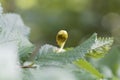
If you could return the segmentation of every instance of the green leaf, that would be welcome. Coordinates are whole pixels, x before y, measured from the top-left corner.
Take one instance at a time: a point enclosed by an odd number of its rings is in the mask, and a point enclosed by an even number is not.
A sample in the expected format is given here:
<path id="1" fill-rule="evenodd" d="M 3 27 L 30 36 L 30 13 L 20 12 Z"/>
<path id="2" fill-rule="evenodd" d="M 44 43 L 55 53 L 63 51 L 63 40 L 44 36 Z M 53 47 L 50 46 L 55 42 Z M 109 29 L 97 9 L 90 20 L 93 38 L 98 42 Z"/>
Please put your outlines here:
<path id="1" fill-rule="evenodd" d="M 103 38 L 105 37 L 101 38 L 102 37 L 98 38 L 96 37 L 95 43 L 92 45 L 90 50 L 88 51 L 87 56 L 95 58 L 99 58 L 104 57 L 105 54 L 110 50 L 113 43 L 113 38 Z"/>
<path id="2" fill-rule="evenodd" d="M 57 49 L 60 49 L 54 46 L 50 45 L 48 45 L 48 44 L 41 47 L 41 48 L 37 57 L 37 61 L 41 62 L 45 62 L 44 61 L 49 63 L 51 61 L 66 63 L 72 63 L 72 62 L 77 60 L 78 59 L 85 58 L 86 55 L 89 50 L 91 50 L 91 46 L 95 43 L 95 41 L 97 34 L 96 33 L 94 34 L 86 41 L 82 44 L 71 50 L 65 52 L 57 53 L 56 52 Z"/>
<path id="3" fill-rule="evenodd" d="M 103 39 L 105 38 L 100 39 L 102 38 L 97 39 L 97 35 L 96 33 L 94 34 L 86 41 L 82 44 L 71 50 L 65 52 L 57 53 L 54 51 L 58 49 L 58 48 L 51 45 L 45 45 L 41 47 L 43 48 L 41 48 L 39 53 L 37 59 L 40 59 L 37 61 L 43 61 L 47 60 L 47 61 L 49 60 L 62 62 L 66 63 L 70 63 L 74 61 L 82 58 L 82 59 L 86 57 L 87 56 L 97 57 L 95 58 L 100 57 L 101 57 L 107 53 L 111 47 L 111 46 L 113 42 L 113 38 L 107 38 Z"/>
<path id="4" fill-rule="evenodd" d="M 93 34 L 90 38 L 80 45 L 75 48 L 71 50 L 59 53 L 56 53 L 55 50 L 60 49 L 54 46 L 50 45 L 48 45 L 48 44 L 41 47 L 41 48 L 37 57 L 37 61 L 44 62 L 44 61 L 49 63 L 49 61 L 66 63 L 72 63 L 72 62 L 80 59 L 84 59 L 85 57 L 89 55 L 89 56 L 96 57 L 100 57 L 106 54 L 104 53 L 107 53 L 107 50 L 108 52 L 113 42 L 113 39 L 112 38 L 100 39 L 101 38 L 97 39 L 97 34 L 95 34 L 97 33 Z"/>
<path id="5" fill-rule="evenodd" d="M 113 39 L 112 38 L 108 38 L 104 39 L 105 38 L 99 39 L 101 38 L 97 39 L 97 35 L 96 33 L 94 34 L 87 40 L 82 44 L 73 49 L 63 52 L 59 53 L 56 53 L 56 52 L 59 48 L 56 47 L 51 45 L 45 44 L 47 45 L 42 46 L 40 50 L 39 49 L 39 53 L 36 60 L 38 63 L 39 64 L 42 66 L 54 65 L 57 66 L 55 65 L 60 66 L 66 64 L 75 62 L 78 66 L 96 76 L 99 78 L 103 78 L 103 75 L 96 70 L 91 64 L 86 61 L 85 62 L 85 57 L 89 55 L 90 55 L 93 57 L 93 55 L 92 56 L 90 52 L 91 51 L 97 50 L 96 51 L 96 53 L 92 53 L 95 55 L 94 57 L 98 57 L 98 56 L 100 57 L 106 54 L 109 50 L 113 42 Z M 100 51 L 102 51 L 101 55 L 100 53 L 99 55 Z"/>
<path id="6" fill-rule="evenodd" d="M 103 75 L 99 72 L 97 72 L 99 71 L 95 69 L 90 63 L 83 59 L 79 59 L 81 60 L 78 60 L 74 62 L 73 63 L 79 67 L 86 70 L 87 71 L 94 75 L 100 79 L 103 79 Z"/>

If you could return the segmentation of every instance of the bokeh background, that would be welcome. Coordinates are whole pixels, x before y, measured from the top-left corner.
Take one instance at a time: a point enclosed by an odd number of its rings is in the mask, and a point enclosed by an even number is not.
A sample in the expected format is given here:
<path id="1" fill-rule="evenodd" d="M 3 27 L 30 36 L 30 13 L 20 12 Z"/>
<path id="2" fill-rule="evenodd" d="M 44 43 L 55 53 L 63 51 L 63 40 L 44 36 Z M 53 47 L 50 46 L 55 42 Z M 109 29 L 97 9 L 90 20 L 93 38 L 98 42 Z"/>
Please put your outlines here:
<path id="1" fill-rule="evenodd" d="M 4 12 L 7 13 L 16 13 L 20 14 L 25 24 L 31 28 L 30 39 L 32 43 L 42 45 L 46 43 L 54 45 L 57 45 L 56 42 L 55 38 L 58 31 L 62 29 L 63 29 L 67 30 L 69 34 L 69 38 L 67 42 L 66 47 L 74 47 L 86 40 L 89 37 L 95 32 L 98 33 L 98 36 L 106 37 L 110 36 L 114 37 L 115 41 L 113 46 L 108 55 L 100 60 L 96 62 L 92 62 L 100 71 L 106 75 L 106 77 L 111 78 L 108 80 L 119 80 L 120 78 L 120 0 L 0 0 L 1 3 L 4 9 Z M 115 77 L 115 79 L 111 79 L 112 77 L 114 78 Z M 116 79 L 117 76 L 118 79 Z"/>
<path id="2" fill-rule="evenodd" d="M 66 47 L 73 47 L 79 44 L 94 33 L 94 32 L 98 33 L 98 36 L 114 36 L 116 40 L 116 43 L 120 43 L 119 42 L 120 33 L 119 35 L 120 25 L 120 0 L 1 0 L 2 5 L 4 8 L 4 12 L 16 13 L 20 14 L 23 19 L 25 24 L 31 28 L 30 40 L 34 43 L 37 44 L 37 43 L 42 44 L 47 43 L 51 44 L 56 45 L 55 37 L 58 31 L 62 29 L 64 29 L 68 31 L 69 35 L 69 39 L 67 42 Z"/>

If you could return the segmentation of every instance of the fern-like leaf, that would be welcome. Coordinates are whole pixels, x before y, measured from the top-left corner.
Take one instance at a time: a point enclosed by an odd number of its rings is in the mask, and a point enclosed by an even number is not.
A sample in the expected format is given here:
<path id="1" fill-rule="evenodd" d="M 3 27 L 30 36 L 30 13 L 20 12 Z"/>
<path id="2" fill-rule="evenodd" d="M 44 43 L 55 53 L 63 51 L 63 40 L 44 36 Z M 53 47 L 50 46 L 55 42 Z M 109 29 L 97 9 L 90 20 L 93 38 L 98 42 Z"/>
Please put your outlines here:
<path id="1" fill-rule="evenodd" d="M 95 58 L 99 58 L 104 56 L 110 49 L 112 44 L 113 44 L 113 38 L 100 38 L 102 37 L 98 38 L 96 37 L 95 43 L 92 45 L 90 50 L 88 51 L 87 56 Z"/>
<path id="2" fill-rule="evenodd" d="M 62 62 L 62 64 L 64 64 L 73 63 L 80 67 L 80 68 L 84 69 L 92 74 L 96 76 L 100 79 L 104 78 L 103 77 L 103 75 L 96 70 L 92 65 L 85 60 L 85 57 L 89 55 L 89 56 L 96 57 L 100 57 L 106 54 L 109 50 L 110 49 L 113 42 L 113 38 L 97 38 L 97 34 L 96 33 L 94 34 L 86 41 L 82 44 L 71 50 L 59 53 L 56 53 L 55 51 L 60 48 L 58 48 L 54 46 L 46 44 L 47 45 L 42 46 L 37 57 L 37 61 L 41 63 L 40 64 L 43 66 L 44 65 L 56 65 L 60 66 Z M 92 53 L 89 52 L 93 51 L 92 52 Z M 95 51 L 97 52 L 94 52 Z"/>
<path id="3" fill-rule="evenodd" d="M 72 63 L 72 62 L 80 59 L 84 59 L 86 55 L 87 57 L 88 55 L 94 57 L 100 57 L 106 54 L 109 50 L 110 49 L 113 42 L 113 38 L 109 38 L 103 39 L 105 38 L 98 38 L 97 40 L 97 35 L 96 33 L 94 34 L 86 41 L 82 44 L 71 50 L 65 52 L 57 53 L 54 51 L 59 48 L 49 45 L 47 45 L 43 46 L 40 50 L 40 52 L 37 57 L 37 60 L 41 62 L 42 61 L 56 61 L 66 63 Z"/>
<path id="4" fill-rule="evenodd" d="M 79 46 L 78 46 L 75 48 L 71 50 L 65 52 L 57 53 L 55 52 L 56 48 L 57 50 L 58 48 L 51 45 L 46 45 L 42 46 L 39 53 L 37 57 L 37 61 L 43 62 L 41 61 L 45 62 L 44 61 L 48 62 L 49 61 L 53 61 L 54 62 L 55 61 L 65 63 L 72 63 L 72 62 L 77 60 L 78 59 L 84 58 L 86 55 L 89 49 L 90 50 L 91 50 L 91 46 L 95 43 L 95 41 L 97 34 L 96 33 L 92 35 L 89 39 Z"/>

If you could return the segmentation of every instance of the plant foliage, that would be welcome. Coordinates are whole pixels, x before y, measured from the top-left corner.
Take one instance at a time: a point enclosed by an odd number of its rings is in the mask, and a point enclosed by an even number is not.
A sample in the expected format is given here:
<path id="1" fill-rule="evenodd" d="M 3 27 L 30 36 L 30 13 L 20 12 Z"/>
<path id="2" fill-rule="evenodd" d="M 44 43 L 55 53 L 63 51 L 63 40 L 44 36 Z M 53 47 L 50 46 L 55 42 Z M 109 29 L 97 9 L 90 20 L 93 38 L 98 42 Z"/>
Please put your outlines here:
<path id="1" fill-rule="evenodd" d="M 2 11 L 2 7 L 0 7 L 0 43 L 2 44 L 13 41 L 17 44 L 18 48 L 18 56 L 20 60 L 19 61 L 20 66 L 22 66 L 21 68 L 21 72 L 23 77 L 22 80 L 93 80 L 96 78 L 90 75 L 95 75 L 98 79 L 102 79 L 104 78 L 102 74 L 91 65 L 86 59 L 86 57 L 90 56 L 92 58 L 100 58 L 104 56 L 110 49 L 113 43 L 113 38 L 97 38 L 97 33 L 95 33 L 87 40 L 83 43 L 74 48 L 73 49 L 58 53 L 55 51 L 59 50 L 59 48 L 55 46 L 47 44 L 42 46 L 34 57 L 34 60 L 33 60 L 29 62 L 27 61 L 31 56 L 31 54 L 34 48 L 35 48 L 31 42 L 30 42 L 28 37 L 30 32 L 30 29 L 26 26 L 24 24 L 20 16 L 16 14 L 10 14 L 12 13 L 6 14 L 5 15 Z M 85 72 L 88 71 L 89 73 Z M 49 74 L 50 73 L 52 74 Z"/>

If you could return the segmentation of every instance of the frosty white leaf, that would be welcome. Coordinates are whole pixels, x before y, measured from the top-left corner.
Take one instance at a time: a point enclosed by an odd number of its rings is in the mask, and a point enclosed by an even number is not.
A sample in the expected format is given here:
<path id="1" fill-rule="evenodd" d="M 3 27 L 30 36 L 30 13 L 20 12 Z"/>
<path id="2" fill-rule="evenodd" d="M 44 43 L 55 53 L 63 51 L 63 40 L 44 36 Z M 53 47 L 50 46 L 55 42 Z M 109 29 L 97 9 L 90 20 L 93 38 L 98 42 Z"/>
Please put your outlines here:
<path id="1" fill-rule="evenodd" d="M 0 80 L 21 80 L 21 79 L 20 73 L 21 75 L 20 71 L 21 72 L 18 58 L 18 48 L 16 44 L 17 43 L 11 42 L 7 42 L 9 43 L 5 43 L 1 45 L 0 46 Z"/>
<path id="2" fill-rule="evenodd" d="M 9 27 L 11 27 L 11 30 L 10 29 L 8 33 L 11 31 L 12 30 L 14 30 L 25 36 L 28 36 L 30 32 L 30 28 L 28 28 L 28 27 L 24 25 L 23 21 L 19 15 L 17 14 L 12 14 L 8 13 L 10 14 L 6 14 L 4 15 L 5 23 L 5 24 L 9 24 Z"/>
<path id="3" fill-rule="evenodd" d="M 52 53 L 56 51 L 58 48 L 52 45 L 46 44 L 42 46 L 39 51 L 39 55 L 47 55 L 48 53 Z"/>
<path id="4" fill-rule="evenodd" d="M 27 57 L 29 56 L 28 52 L 29 54 L 32 50 L 33 46 L 29 40 L 28 41 L 28 36 L 30 32 L 30 29 L 26 26 L 24 24 L 20 16 L 16 14 L 2 14 L 4 15 L 0 15 L 0 28 L 1 32 L 0 33 L 0 44 L 3 43 L 11 41 L 16 41 L 16 45 L 17 43 L 19 47 L 20 58 L 23 58 L 27 56 Z"/>
<path id="5" fill-rule="evenodd" d="M 42 67 L 39 69 L 30 69 L 24 70 L 24 75 L 25 73 L 24 80 L 78 80 L 76 79 L 74 74 L 68 70 L 63 68 L 53 67 L 46 67 L 42 68 Z"/>
<path id="6" fill-rule="evenodd" d="M 53 54 L 58 54 L 56 52 L 59 48 L 56 47 L 52 45 L 46 44 L 44 45 L 40 48 L 39 53 L 37 56 L 37 60 L 36 60 L 39 65 L 43 66 L 44 64 L 44 66 L 47 65 L 47 66 L 50 65 L 59 65 L 62 64 L 57 61 L 55 61 L 51 59 L 48 60 L 48 57 L 52 58 L 52 56 L 48 56 L 48 54 L 55 53 Z"/>
<path id="7" fill-rule="evenodd" d="M 20 36 L 20 39 L 22 35 L 23 36 L 27 38 L 28 34 L 29 34 L 30 30 L 28 27 L 23 24 L 22 20 L 19 15 L 15 14 L 4 14 L 0 16 L 0 21 L 1 35 L 0 35 L 2 39 L 3 37 L 4 41 L 5 39 L 10 40 L 17 40 Z"/>
<path id="8" fill-rule="evenodd" d="M 111 38 L 103 38 L 105 37 L 101 38 L 102 37 L 98 38 L 97 37 L 96 35 L 95 43 L 92 45 L 90 50 L 89 50 L 87 55 L 91 57 L 98 58 L 103 57 L 111 48 L 112 43 L 113 45 L 113 38 L 109 37 Z"/>
<path id="9" fill-rule="evenodd" d="M 96 43 L 91 46 L 91 49 L 96 49 L 98 47 L 104 46 L 105 45 L 109 45 L 107 44 L 112 45 L 113 41 L 113 39 L 111 38 L 98 38 L 96 37 L 95 42 Z"/>

